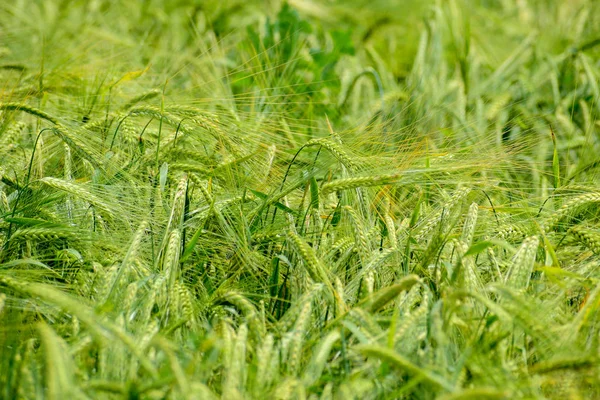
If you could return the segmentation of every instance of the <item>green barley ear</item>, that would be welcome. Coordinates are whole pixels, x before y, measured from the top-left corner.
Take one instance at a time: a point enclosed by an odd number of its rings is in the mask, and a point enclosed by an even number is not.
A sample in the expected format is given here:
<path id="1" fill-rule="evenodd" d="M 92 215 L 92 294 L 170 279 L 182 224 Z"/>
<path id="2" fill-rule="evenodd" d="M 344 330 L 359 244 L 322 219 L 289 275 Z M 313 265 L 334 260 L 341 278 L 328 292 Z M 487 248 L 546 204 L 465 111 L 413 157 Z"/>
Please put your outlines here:
<path id="1" fill-rule="evenodd" d="M 341 337 L 339 330 L 334 330 L 322 339 L 320 340 L 319 345 L 315 350 L 312 358 L 306 368 L 302 379 L 305 386 L 310 387 L 320 378 L 329 359 L 332 348 Z"/>
<path id="2" fill-rule="evenodd" d="M 69 355 L 67 344 L 47 324 L 43 323 L 38 326 L 45 351 L 45 367 L 46 377 L 45 381 L 47 389 L 48 398 L 57 400 L 69 398 L 75 399 L 80 398 L 82 399 L 86 397 L 79 390 L 75 382 L 75 369 Z"/>
<path id="3" fill-rule="evenodd" d="M 539 244 L 539 238 L 536 236 L 531 236 L 526 238 L 513 258 L 510 268 L 506 276 L 506 282 L 511 288 L 520 289 L 525 289 L 528 287 L 531 276 L 533 272 L 536 255 Z"/>
<path id="4" fill-rule="evenodd" d="M 527 236 L 527 232 L 526 228 L 520 225 L 516 224 L 506 224 L 501 226 L 496 233 L 498 237 L 512 243 L 519 242 L 523 241 Z"/>
<path id="5" fill-rule="evenodd" d="M 375 315 L 359 307 L 355 307 L 345 315 L 342 324 L 349 329 L 358 340 L 365 343 L 368 343 L 376 340 L 376 338 L 382 337 L 383 333 L 382 329 L 375 319 Z"/>
<path id="6" fill-rule="evenodd" d="M 148 223 L 143 220 L 134 236 L 132 241 L 121 263 L 120 267 L 117 268 L 115 272 L 111 277 L 109 284 L 109 288 L 106 294 L 106 301 L 110 300 L 112 296 L 119 284 L 121 279 L 130 269 L 134 268 L 133 260 L 135 260 L 140 252 L 141 245 L 148 227 Z"/>
<path id="7" fill-rule="evenodd" d="M 374 313 L 378 311 L 400 295 L 402 292 L 410 290 L 416 283 L 420 282 L 418 275 L 408 275 L 395 284 L 384 288 L 373 294 L 368 298 L 362 301 L 357 305 L 361 306 L 364 302 L 367 312 Z"/>
<path id="8" fill-rule="evenodd" d="M 276 377 L 277 364 L 278 358 L 273 347 L 275 342 L 273 334 L 269 333 L 263 340 L 261 345 L 258 349 L 256 355 L 257 364 L 256 371 L 254 388 L 256 397 L 260 393 L 269 388 Z"/>
<path id="9" fill-rule="evenodd" d="M 376 345 L 362 345 L 356 347 L 356 350 L 368 356 L 387 362 L 391 366 L 413 376 L 417 376 L 423 381 L 435 388 L 442 388 L 446 390 L 453 391 L 454 387 L 442 377 L 434 373 L 424 369 L 415 364 L 400 354 L 388 348 Z"/>
<path id="10" fill-rule="evenodd" d="M 331 288 L 331 284 L 326 270 L 319 258 L 317 257 L 313 248 L 306 243 L 306 241 L 296 233 L 290 230 L 288 232 L 288 236 L 296 251 L 301 258 L 304 266 L 312 280 L 318 283 L 324 283 L 329 288 Z"/>
<path id="11" fill-rule="evenodd" d="M 320 193 L 324 196 L 334 192 L 365 187 L 379 186 L 396 183 L 402 178 L 402 174 L 390 174 L 386 175 L 377 175 L 357 177 L 334 180 L 323 185 Z"/>
<path id="12" fill-rule="evenodd" d="M 248 329 L 246 325 L 242 324 L 239 328 L 236 337 L 235 342 L 232 349 L 232 353 L 230 357 L 230 363 L 226 366 L 225 377 L 225 384 L 224 397 L 229 398 L 233 398 L 244 392 L 244 390 L 246 379 L 246 362 L 247 340 Z"/>
<path id="13" fill-rule="evenodd" d="M 188 185 L 188 178 L 185 174 L 180 180 L 176 191 L 174 196 L 173 203 L 170 216 L 167 225 L 167 231 L 171 226 L 179 227 L 181 224 L 184 217 L 184 209 L 185 201 Z"/>
<path id="14" fill-rule="evenodd" d="M 347 311 L 347 307 L 345 297 L 345 292 L 343 284 L 337 275 L 334 279 L 334 284 L 337 295 L 336 308 L 337 315 L 343 315 Z"/>
<path id="15" fill-rule="evenodd" d="M 3 159 L 16 145 L 18 139 L 24 132 L 27 126 L 24 122 L 18 122 L 13 125 L 9 126 L 3 133 L 0 133 L 0 159 Z M 1 173 L 0 176 L 1 179 Z"/>
<path id="16" fill-rule="evenodd" d="M 310 323 L 312 315 L 312 302 L 306 302 L 303 307 L 293 328 L 292 332 L 289 332 L 290 336 L 289 349 L 287 359 L 287 366 L 288 372 L 292 375 L 296 375 L 300 366 L 304 342 Z"/>
<path id="17" fill-rule="evenodd" d="M 423 225 L 417 227 L 417 233 L 414 238 L 418 241 L 421 241 L 425 239 L 429 233 L 433 231 L 436 228 L 445 228 L 447 218 L 470 192 L 471 188 L 465 188 L 457 189 L 450 198 L 443 203 L 443 206 L 429 216 L 428 216 Z"/>
<path id="18" fill-rule="evenodd" d="M 358 244 L 358 248 L 362 263 L 366 263 L 367 260 L 372 251 L 369 238 L 369 234 L 365 226 L 365 221 L 359 214 L 356 210 L 349 206 L 344 206 L 343 209 L 347 211 L 351 217 L 353 224 L 352 225 L 356 243 Z"/>
<path id="19" fill-rule="evenodd" d="M 586 228 L 578 226 L 572 227 L 570 231 L 577 239 L 580 242 L 586 247 L 593 251 L 596 254 L 600 254 L 600 232 L 596 230 Z"/>
<path id="20" fill-rule="evenodd" d="M 307 142 L 305 146 L 319 145 L 325 148 L 341 163 L 347 168 L 351 170 L 355 168 L 355 164 L 350 156 L 346 152 L 340 144 L 330 139 L 324 138 L 320 138 L 316 139 L 313 139 Z"/>
<path id="21" fill-rule="evenodd" d="M 477 203 L 472 203 L 469 209 L 465 220 L 463 229 L 461 237 L 461 241 L 470 246 L 472 243 L 477 221 L 478 213 L 479 208 Z"/>
<path id="22" fill-rule="evenodd" d="M 600 203 L 600 192 L 593 192 L 581 195 L 574 198 L 569 201 L 553 213 L 544 225 L 544 230 L 548 231 L 554 228 L 554 227 L 571 213 L 575 212 L 585 206 L 592 204 Z"/>
<path id="23" fill-rule="evenodd" d="M 248 298 L 237 292 L 227 292 L 215 300 L 215 303 L 228 302 L 232 304 L 240 310 L 248 325 L 252 334 L 259 338 L 265 334 L 263 326 L 259 317 L 259 313 L 256 307 Z"/>
<path id="24" fill-rule="evenodd" d="M 21 111 L 48 121 L 54 124 L 58 124 L 58 120 L 46 113 L 34 107 L 25 104 L 13 103 L 2 103 L 0 106 L 0 110 Z"/>
<path id="25" fill-rule="evenodd" d="M 168 278 L 168 287 L 173 288 L 180 274 L 180 266 L 179 262 L 181 247 L 181 233 L 178 228 L 170 233 L 165 253 L 162 268 Z"/>
<path id="26" fill-rule="evenodd" d="M 46 177 L 37 181 L 49 187 L 68 193 L 76 198 L 78 198 L 87 202 L 94 206 L 97 210 L 101 212 L 108 218 L 112 218 L 115 214 L 113 207 L 99 197 L 92 193 L 81 185 L 68 181 L 52 177 Z"/>

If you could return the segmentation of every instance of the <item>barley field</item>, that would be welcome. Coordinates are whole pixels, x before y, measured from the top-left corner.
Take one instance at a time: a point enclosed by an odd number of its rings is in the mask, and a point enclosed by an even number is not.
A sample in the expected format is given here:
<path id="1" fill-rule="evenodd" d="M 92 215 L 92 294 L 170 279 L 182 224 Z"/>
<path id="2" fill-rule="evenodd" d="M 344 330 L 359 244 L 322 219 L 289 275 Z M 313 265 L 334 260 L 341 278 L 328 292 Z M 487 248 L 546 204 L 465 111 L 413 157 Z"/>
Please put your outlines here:
<path id="1" fill-rule="evenodd" d="M 0 399 L 444 399 L 600 399 L 600 0 L 138 0 L 6 0 L 0 3 Z"/>

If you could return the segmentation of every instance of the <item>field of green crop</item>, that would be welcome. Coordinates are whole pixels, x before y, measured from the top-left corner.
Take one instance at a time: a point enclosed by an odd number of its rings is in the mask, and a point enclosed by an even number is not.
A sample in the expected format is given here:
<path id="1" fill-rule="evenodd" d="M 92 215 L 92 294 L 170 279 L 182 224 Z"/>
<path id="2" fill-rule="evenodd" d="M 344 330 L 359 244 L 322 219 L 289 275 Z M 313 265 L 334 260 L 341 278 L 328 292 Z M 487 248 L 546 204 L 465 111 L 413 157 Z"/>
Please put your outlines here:
<path id="1" fill-rule="evenodd" d="M 0 2 L 0 398 L 5 399 L 555 399 L 600 399 L 600 0 L 238 0 L 9 0 Z"/>

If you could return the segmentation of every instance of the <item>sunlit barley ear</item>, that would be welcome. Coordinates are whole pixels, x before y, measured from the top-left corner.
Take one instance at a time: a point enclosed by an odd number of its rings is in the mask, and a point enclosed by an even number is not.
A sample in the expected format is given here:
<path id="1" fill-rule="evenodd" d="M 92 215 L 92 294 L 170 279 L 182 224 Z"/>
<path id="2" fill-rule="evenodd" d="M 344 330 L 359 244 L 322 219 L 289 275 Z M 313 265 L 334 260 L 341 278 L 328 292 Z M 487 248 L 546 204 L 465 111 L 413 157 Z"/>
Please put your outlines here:
<path id="1" fill-rule="evenodd" d="M 528 287 L 531 276 L 533 272 L 534 265 L 539 244 L 539 238 L 536 236 L 531 236 L 526 238 L 513 258 L 511 265 L 506 277 L 506 283 L 511 287 L 515 289 L 525 289 Z"/>

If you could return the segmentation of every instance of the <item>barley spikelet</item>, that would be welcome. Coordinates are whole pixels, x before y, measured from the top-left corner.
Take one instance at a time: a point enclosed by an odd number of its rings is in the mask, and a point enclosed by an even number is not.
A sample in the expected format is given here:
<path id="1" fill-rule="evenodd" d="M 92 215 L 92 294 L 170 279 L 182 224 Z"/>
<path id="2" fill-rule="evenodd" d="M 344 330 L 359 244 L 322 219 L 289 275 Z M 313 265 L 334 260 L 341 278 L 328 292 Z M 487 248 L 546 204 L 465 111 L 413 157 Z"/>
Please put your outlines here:
<path id="1" fill-rule="evenodd" d="M 306 302 L 301 311 L 291 334 L 290 347 L 287 361 L 288 370 L 290 374 L 295 375 L 297 372 L 300 365 L 304 341 L 307 331 L 309 325 L 311 320 L 312 306 L 311 302 Z"/>
<path id="2" fill-rule="evenodd" d="M 54 124 L 58 124 L 58 120 L 46 113 L 34 107 L 29 106 L 25 104 L 13 103 L 4 103 L 0 105 L 0 110 L 22 111 L 29 114 L 46 120 Z"/>
<path id="3" fill-rule="evenodd" d="M 32 356 L 35 352 L 34 348 L 36 344 L 34 339 L 28 339 L 24 346 L 24 350 L 20 367 L 21 378 L 21 382 L 19 386 L 19 395 L 26 399 L 35 399 L 36 387 L 36 381 L 32 372 L 35 368 L 36 364 Z"/>
<path id="4" fill-rule="evenodd" d="M 192 295 L 187 287 L 182 283 L 178 281 L 176 284 L 176 288 L 181 309 L 181 316 L 187 321 L 187 325 L 191 327 L 194 322 L 193 303 L 193 299 Z"/>
<path id="5" fill-rule="evenodd" d="M 273 335 L 269 333 L 264 339 L 256 354 L 257 364 L 257 368 L 255 378 L 255 387 L 257 391 L 263 390 L 271 385 L 275 377 L 275 369 L 272 368 L 274 358 L 276 362 L 277 357 L 274 357 L 274 339 Z"/>
<path id="6" fill-rule="evenodd" d="M 596 203 L 600 203 L 600 192 L 594 192 L 581 195 L 574 198 L 569 201 L 553 213 L 548 220 L 544 225 L 544 229 L 548 231 L 555 227 L 558 223 L 570 213 L 578 209 L 583 206 Z"/>
<path id="7" fill-rule="evenodd" d="M 469 188 L 462 188 L 455 191 L 453 195 L 445 202 L 442 208 L 438 210 L 428 217 L 424 225 L 420 228 L 418 234 L 414 237 L 418 241 L 424 240 L 427 235 L 443 221 L 443 218 L 447 218 L 458 204 L 470 193 L 471 189 Z"/>
<path id="8" fill-rule="evenodd" d="M 166 279 L 162 276 L 158 276 L 152 284 L 146 295 L 146 299 L 141 303 L 141 320 L 145 323 L 151 319 L 152 315 L 152 311 L 156 303 L 159 296 L 165 289 L 165 285 Z"/>
<path id="9" fill-rule="evenodd" d="M 6 194 L 3 190 L 0 190 L 0 208 L 5 212 L 9 210 L 9 203 L 8 198 Z M 0 179 L 1 177 L 1 170 L 0 172 Z"/>
<path id="10" fill-rule="evenodd" d="M 130 273 L 133 265 L 136 265 L 133 261 L 137 256 L 148 225 L 147 221 L 142 221 L 130 245 L 128 250 L 121 263 L 121 265 L 115 272 L 111 279 L 110 286 L 106 295 L 108 300 L 120 283 L 121 278 L 123 278 L 125 274 Z"/>
<path id="11" fill-rule="evenodd" d="M 398 343 L 404 340 L 409 336 L 407 332 L 414 330 L 423 331 L 425 327 L 428 310 L 428 305 L 425 301 L 415 310 L 406 315 L 398 325 L 395 333 L 393 342 Z M 427 298 L 423 295 L 423 299 Z"/>
<path id="12" fill-rule="evenodd" d="M 18 230 L 11 236 L 11 240 L 16 241 L 32 240 L 37 241 L 47 241 L 63 239 L 76 239 L 76 233 L 63 229 L 50 228 L 38 227 L 32 227 L 30 228 L 23 228 Z"/>
<path id="13" fill-rule="evenodd" d="M 355 244 L 351 237 L 345 237 L 338 240 L 332 245 L 327 253 L 324 258 L 328 260 L 332 260 L 338 253 L 343 254 L 347 251 L 353 248 Z"/>
<path id="14" fill-rule="evenodd" d="M 27 126 L 24 122 L 17 122 L 16 124 L 12 125 L 1 134 L 0 135 L 0 157 L 4 157 L 14 147 L 17 140 L 22 134 L 25 130 Z"/>
<path id="15" fill-rule="evenodd" d="M 316 138 L 318 139 L 313 139 L 307 142 L 306 146 L 319 145 L 324 147 L 336 158 L 346 167 L 350 170 L 354 169 L 355 165 L 350 156 L 346 153 L 341 145 L 329 139 L 325 138 Z"/>
<path id="16" fill-rule="evenodd" d="M 209 175 L 213 171 L 209 168 L 197 163 L 176 162 L 171 164 L 170 168 L 174 170 L 179 171 L 191 172 L 203 175 Z"/>
<path id="17" fill-rule="evenodd" d="M 346 312 L 347 308 L 347 306 L 345 300 L 345 292 L 343 284 L 339 277 L 336 276 L 334 279 L 334 284 L 337 295 L 336 309 L 338 315 L 342 315 Z"/>
<path id="18" fill-rule="evenodd" d="M 595 230 L 589 229 L 583 227 L 576 226 L 570 229 L 570 231 L 582 244 L 591 250 L 596 254 L 600 254 L 600 232 Z"/>
<path id="19" fill-rule="evenodd" d="M 118 286 L 119 281 L 117 278 L 119 271 L 119 267 L 117 264 L 113 264 L 104 273 L 101 277 L 98 293 L 98 298 L 101 303 L 105 303 L 108 299 L 111 292 L 118 290 Z"/>
<path id="20" fill-rule="evenodd" d="M 478 204 L 473 202 L 469 208 L 465 221 L 461 237 L 461 241 L 469 247 L 472 243 L 477 221 L 478 213 Z"/>
<path id="21" fill-rule="evenodd" d="M 539 238 L 536 236 L 531 236 L 526 238 L 513 258 L 511 265 L 506 277 L 506 283 L 511 287 L 517 289 L 525 289 L 528 287 L 530 278 L 533 271 L 536 255 L 539 244 Z"/>
<path id="22" fill-rule="evenodd" d="M 145 326 L 145 330 L 142 336 L 140 337 L 137 345 L 139 350 L 143 352 L 146 351 L 152 340 L 158 333 L 160 329 L 160 324 L 158 320 L 154 319 L 148 322 Z"/>
<path id="23" fill-rule="evenodd" d="M 128 284 L 126 289 L 122 308 L 126 315 L 128 321 L 130 315 L 132 315 L 134 302 L 136 298 L 138 291 L 139 285 L 135 282 Z"/>
<path id="24" fill-rule="evenodd" d="M 220 324 L 221 349 L 222 361 L 224 367 L 230 369 L 233 358 L 233 353 L 234 341 L 233 339 L 235 335 L 233 329 L 227 321 L 222 320 Z M 228 385 L 227 379 L 229 372 L 227 372 L 223 377 L 224 385 Z"/>
<path id="25" fill-rule="evenodd" d="M 283 332 L 287 332 L 291 330 L 293 325 L 296 323 L 298 316 L 306 303 L 311 302 L 321 294 L 323 290 L 323 284 L 313 284 L 297 301 L 285 314 L 278 322 L 278 331 Z"/>
<path id="26" fill-rule="evenodd" d="M 394 221 L 392 217 L 389 213 L 385 213 L 384 217 L 384 221 L 388 234 L 389 242 L 390 247 L 395 248 L 397 247 L 398 243 L 396 232 L 396 227 Z"/>
<path id="27" fill-rule="evenodd" d="M 353 231 L 355 236 L 355 240 L 359 247 L 359 253 L 361 257 L 362 262 L 366 264 L 368 258 L 372 251 L 369 239 L 369 235 L 365 227 L 364 221 L 359 215 L 352 207 L 348 206 L 342 207 L 348 212 L 351 217 L 353 224 Z"/>
<path id="28" fill-rule="evenodd" d="M 46 177 L 39 180 L 43 184 L 56 189 L 66 192 L 91 204 L 105 212 L 106 216 L 110 217 L 113 215 L 112 208 L 104 201 L 81 186 L 71 182 L 52 177 Z"/>
<path id="29" fill-rule="evenodd" d="M 161 94 L 162 92 L 161 90 L 155 89 L 151 89 L 133 98 L 125 104 L 121 109 L 125 110 L 129 109 L 138 103 L 149 100 Z"/>
<path id="30" fill-rule="evenodd" d="M 181 233 L 177 228 L 170 233 L 168 242 L 164 257 L 163 264 L 163 270 L 165 271 L 165 275 L 169 277 L 169 286 L 170 288 L 174 287 L 175 282 L 178 277 L 179 273 L 179 260 L 181 248 Z"/>
<path id="31" fill-rule="evenodd" d="M 395 183 L 401 179 L 402 175 L 400 174 L 392 174 L 388 175 L 382 175 L 358 177 L 340 179 L 329 182 L 323 185 L 321 191 L 322 195 L 325 196 L 333 192 L 358 188 L 385 185 Z"/>
<path id="32" fill-rule="evenodd" d="M 338 330 L 329 333 L 325 338 L 321 340 L 319 346 L 313 354 L 313 356 L 306 369 L 303 377 L 303 381 L 305 386 L 309 387 L 315 383 L 320 377 L 326 365 L 333 347 L 338 340 L 340 340 L 341 336 Z"/>
<path id="33" fill-rule="evenodd" d="M 373 293 L 374 289 L 374 283 L 375 279 L 374 278 L 374 274 L 372 270 L 369 270 L 365 275 L 364 279 L 364 283 L 366 290 L 366 295 L 370 297 Z"/>
<path id="34" fill-rule="evenodd" d="M 246 358 L 247 338 L 248 330 L 246 325 L 242 324 L 239 328 L 237 333 L 232 355 L 231 356 L 231 363 L 230 363 L 226 373 L 227 390 L 233 389 L 237 391 L 242 392 L 245 385 L 246 377 Z"/>
<path id="35" fill-rule="evenodd" d="M 260 320 L 258 311 L 253 303 L 248 298 L 237 292 L 229 292 L 219 297 L 216 301 L 217 303 L 224 302 L 229 302 L 239 309 L 244 316 L 250 328 L 252 333 L 261 338 L 264 333 L 264 328 Z"/>
<path id="36" fill-rule="evenodd" d="M 364 307 L 361 301 L 361 306 L 367 311 L 371 313 L 375 313 L 384 307 L 403 292 L 412 288 L 415 284 L 419 282 L 419 279 L 417 275 L 407 275 L 398 282 L 390 286 L 385 287 L 372 295 L 367 299 L 365 301 L 366 303 Z"/>
<path id="37" fill-rule="evenodd" d="M 345 320 L 355 325 L 366 338 L 369 341 L 373 341 L 383 333 L 381 328 L 374 319 L 372 314 L 360 308 L 355 307 L 345 316 Z"/>
<path id="38" fill-rule="evenodd" d="M 497 233 L 497 236 L 511 243 L 518 242 L 522 241 L 527 235 L 527 230 L 523 227 L 518 225 L 512 224 L 507 224 L 509 225 L 504 225 L 500 227 Z"/>
<path id="39" fill-rule="evenodd" d="M 463 282 L 466 289 L 471 290 L 481 290 L 482 285 L 476 271 L 475 262 L 471 256 L 465 256 L 465 254 L 470 247 L 462 240 L 458 240 L 453 243 L 457 254 L 457 260 L 454 268 L 455 272 L 459 267 L 461 272 L 459 280 Z"/>
<path id="40" fill-rule="evenodd" d="M 288 231 L 288 236 L 295 248 L 297 252 L 301 257 L 304 265 L 311 279 L 316 282 L 324 283 L 328 286 L 331 286 L 330 282 L 325 270 L 320 261 L 317 257 L 312 247 L 309 246 L 299 235 L 292 231 Z"/>
<path id="41" fill-rule="evenodd" d="M 103 169 L 101 162 L 97 160 L 93 154 L 95 153 L 93 149 L 89 148 L 80 138 L 85 137 L 86 133 L 81 131 L 81 130 L 72 134 L 65 126 L 58 124 L 51 130 L 57 136 L 67 145 L 72 149 L 82 158 L 88 162 L 93 168 L 101 170 Z"/>
<path id="42" fill-rule="evenodd" d="M 188 178 L 185 174 L 180 180 L 176 191 L 174 196 L 171 214 L 169 220 L 168 227 L 175 223 L 178 227 L 182 223 L 184 215 L 184 211 L 185 201 L 188 183 Z"/>

